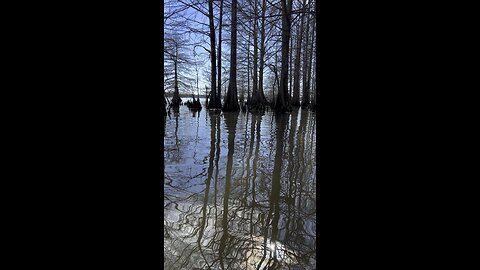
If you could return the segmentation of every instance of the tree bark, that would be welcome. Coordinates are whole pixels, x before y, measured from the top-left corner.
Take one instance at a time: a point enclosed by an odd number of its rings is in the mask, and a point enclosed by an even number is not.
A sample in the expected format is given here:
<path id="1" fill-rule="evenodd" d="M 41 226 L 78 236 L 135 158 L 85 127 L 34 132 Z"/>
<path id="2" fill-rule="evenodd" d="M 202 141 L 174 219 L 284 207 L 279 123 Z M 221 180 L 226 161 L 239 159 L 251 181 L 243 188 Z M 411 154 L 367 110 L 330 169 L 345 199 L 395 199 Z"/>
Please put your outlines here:
<path id="1" fill-rule="evenodd" d="M 289 83 L 290 81 L 288 88 L 289 86 L 289 94 L 287 94 L 291 97 L 292 96 L 293 82 L 293 73 L 291 70 L 289 73 Z M 289 65 L 292 66 L 293 66 L 293 46 L 290 47 L 289 61 Z M 292 37 L 292 43 L 295 39 L 295 37 Z"/>
<path id="2" fill-rule="evenodd" d="M 275 76 L 275 80 L 277 88 L 278 90 L 280 84 L 277 70 L 278 64 L 277 52 L 275 55 L 275 64 L 273 68 L 273 69 Z M 274 107 L 276 103 L 275 99 L 275 95 L 273 95 L 273 98 L 272 101 Z M 274 91 L 272 92 L 274 92 L 273 94 L 276 92 Z"/>
<path id="3" fill-rule="evenodd" d="M 180 95 L 179 97 L 178 78 L 178 47 L 176 43 L 175 45 L 175 51 L 174 70 L 174 92 L 172 100 L 172 107 L 177 108 L 179 107 L 181 100 Z"/>
<path id="4" fill-rule="evenodd" d="M 311 108 L 312 110 L 316 110 L 316 100 L 317 96 L 316 79 L 316 71 L 315 68 L 312 77 L 312 94 L 313 96 L 311 102 Z M 313 63 L 312 64 L 313 67 L 315 65 L 317 61 L 316 46 L 316 42 L 314 42 L 315 38 L 315 31 L 312 36 L 313 36 L 312 41 L 312 55 L 311 59 Z M 315 17 L 316 15 L 314 13 L 313 17 L 314 25 L 313 29 L 315 29 Z"/>
<path id="5" fill-rule="evenodd" d="M 297 46 L 295 62 L 294 67 L 294 83 L 293 90 L 292 105 L 295 106 L 300 106 L 300 65 L 301 67 L 300 61 L 302 54 L 301 54 L 304 26 L 305 15 L 304 13 L 300 15 L 301 17 L 301 22 L 300 24 L 298 33 L 299 37 L 297 41 L 296 47 Z M 306 1 L 304 0 L 303 3 L 302 10 L 305 11 L 305 9 Z M 306 70 L 304 67 L 304 72 L 305 74 Z M 308 22 L 307 24 L 307 30 L 308 28 Z M 308 44 L 308 41 L 305 43 Z"/>
<path id="6" fill-rule="evenodd" d="M 218 101 L 218 96 L 216 90 L 216 63 L 215 40 L 215 31 L 213 17 L 214 19 L 213 8 L 213 0 L 209 0 L 208 7 L 209 5 L 209 21 L 210 35 L 209 33 L 210 39 L 210 46 L 211 68 L 211 92 L 208 109 L 209 108 L 221 108 L 221 104 Z"/>
<path id="7" fill-rule="evenodd" d="M 230 71 L 229 84 L 226 98 L 225 103 L 223 109 L 225 111 L 238 111 L 239 109 L 237 90 L 237 82 L 236 77 L 237 77 L 236 73 L 237 69 L 237 0 L 232 0 L 231 38 L 231 46 Z"/>
<path id="8" fill-rule="evenodd" d="M 311 32 L 312 33 L 312 37 L 310 43 L 309 40 L 310 34 L 309 29 L 310 23 L 310 19 L 311 18 L 307 17 L 307 28 L 305 49 L 304 56 L 304 62 L 303 85 L 303 91 L 302 102 L 301 106 L 304 107 L 308 107 L 310 104 L 310 90 L 311 76 L 311 72 L 313 53 L 312 55 L 313 49 L 314 38 L 313 36 L 315 31 L 314 30 L 315 24 Z M 310 46 L 310 51 L 308 48 L 309 44 Z"/>
<path id="9" fill-rule="evenodd" d="M 220 0 L 220 7 L 219 26 L 219 36 L 218 41 L 219 39 L 218 48 L 218 60 L 217 58 L 218 64 L 218 91 L 217 93 L 218 99 L 221 103 L 221 95 L 222 83 L 221 76 L 222 68 L 221 70 L 222 62 L 221 56 L 222 42 L 222 34 L 223 14 L 223 0 Z"/>
<path id="10" fill-rule="evenodd" d="M 316 109 L 316 99 L 317 95 L 316 80 L 316 72 L 313 72 L 312 79 L 312 93 L 313 97 L 311 101 L 311 109 L 314 110 Z M 314 38 L 312 39 L 312 55 L 311 59 L 312 63 L 311 67 L 315 65 L 317 60 L 316 57 L 316 45 L 313 41 L 314 39 L 315 41 L 315 35 L 313 35 Z M 315 20 L 315 14 L 314 16 L 314 22 Z"/>
<path id="11" fill-rule="evenodd" d="M 249 105 L 251 101 L 250 90 L 250 48 L 251 36 L 249 31 L 248 38 L 247 56 L 247 84 L 248 82 L 247 89 L 247 102 Z"/>
<path id="12" fill-rule="evenodd" d="M 280 83 L 280 87 L 278 92 L 277 99 L 275 106 L 276 112 L 282 112 L 291 111 L 290 104 L 290 99 L 287 88 L 288 82 L 288 65 L 289 47 L 291 22 L 291 18 L 292 0 L 286 1 L 288 0 L 282 0 L 282 51 L 281 76 Z"/>

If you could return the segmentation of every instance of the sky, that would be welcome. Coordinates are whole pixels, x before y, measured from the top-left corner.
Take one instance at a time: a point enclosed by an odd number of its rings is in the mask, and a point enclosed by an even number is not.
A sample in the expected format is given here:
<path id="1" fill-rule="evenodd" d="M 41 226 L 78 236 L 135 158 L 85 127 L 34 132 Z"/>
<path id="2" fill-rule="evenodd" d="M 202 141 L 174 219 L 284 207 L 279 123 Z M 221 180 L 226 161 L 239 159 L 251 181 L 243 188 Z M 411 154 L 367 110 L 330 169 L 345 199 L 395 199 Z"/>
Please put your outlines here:
<path id="1" fill-rule="evenodd" d="M 193 56 L 194 49 L 197 54 L 197 59 L 199 62 L 199 84 L 200 94 L 205 94 L 205 85 L 210 89 L 210 80 L 208 77 L 211 69 L 209 53 L 202 48 L 198 46 L 195 49 L 193 46 L 189 46 L 187 50 Z M 230 27 L 228 25 L 223 27 L 222 32 L 222 82 L 224 83 L 222 86 L 222 96 L 224 96 L 229 83 L 224 81 L 229 79 L 230 49 Z M 193 8 L 189 8 L 181 12 L 181 15 L 195 20 L 199 23 L 191 22 L 190 26 L 204 31 L 207 33 L 209 32 L 208 25 L 208 17 L 193 9 Z M 205 48 L 210 49 L 210 41 L 208 36 L 196 33 L 189 33 L 184 36 L 194 42 L 201 42 Z M 178 9 L 182 4 L 177 1 L 169 1 L 165 3 L 164 14 L 169 15 L 173 5 L 173 10 Z M 169 19 L 165 24 L 165 31 L 184 31 L 186 27 L 167 27 L 174 21 L 181 21 L 178 19 Z M 242 78 L 237 70 L 237 85 L 239 93 L 243 84 L 245 89 L 246 87 L 246 78 Z M 223 22 L 229 24 L 231 15 L 230 10 L 224 7 Z M 217 41 L 216 52 L 218 56 L 218 25 L 216 25 L 216 43 Z M 196 78 L 195 70 L 193 67 L 191 77 Z M 239 61 L 240 52 L 237 46 L 237 61 Z M 265 77 L 265 84 L 267 83 L 268 77 Z M 186 19 L 182 19 L 181 22 L 184 23 Z M 213 7 L 218 12 L 218 7 Z M 238 35 L 236 39 L 240 39 L 240 35 Z M 181 94 L 185 92 L 180 89 Z M 207 10 L 207 5 L 205 5 L 205 10 Z M 245 97 L 246 95 L 246 89 L 245 90 Z"/>
<path id="2" fill-rule="evenodd" d="M 210 87 L 210 83 L 207 79 L 206 72 L 210 73 L 211 68 L 209 54 L 202 48 L 197 46 L 196 48 L 187 45 L 187 52 L 190 52 L 191 57 L 198 60 L 199 64 L 199 89 L 201 94 L 205 94 L 205 86 Z M 208 24 L 208 18 L 202 14 L 196 11 L 192 8 L 189 8 L 181 13 L 184 17 L 192 18 L 198 22 Z M 189 33 L 184 37 L 188 39 L 193 43 L 198 41 L 205 47 L 209 49 L 210 47 L 208 37 L 201 34 L 193 33 Z M 228 46 L 222 41 L 222 54 L 224 58 L 229 52 Z M 197 23 L 191 22 L 191 26 L 208 32 L 208 28 L 204 27 Z M 171 7 L 170 3 L 165 3 L 165 7 L 164 10 L 165 14 L 169 14 L 169 7 Z M 185 27 L 174 27 L 173 31 L 177 30 L 182 31 L 186 30 Z M 189 73 L 191 77 L 196 78 L 195 68 L 192 68 L 193 73 Z M 172 3 L 176 6 L 181 4 L 180 2 L 174 1 Z M 174 20 L 167 20 L 164 25 L 167 25 Z M 222 60 L 222 65 L 224 68 L 227 63 Z M 225 32 L 224 30 L 221 37 L 225 37 Z M 164 31 L 172 31 L 169 27 Z M 225 70 L 222 73 L 222 77 L 224 77 Z M 181 94 L 185 92 L 180 89 Z M 216 39 L 218 43 L 218 33 Z M 202 40 L 206 41 L 205 43 L 201 42 Z M 196 54 L 196 58 L 194 55 L 194 50 Z"/>

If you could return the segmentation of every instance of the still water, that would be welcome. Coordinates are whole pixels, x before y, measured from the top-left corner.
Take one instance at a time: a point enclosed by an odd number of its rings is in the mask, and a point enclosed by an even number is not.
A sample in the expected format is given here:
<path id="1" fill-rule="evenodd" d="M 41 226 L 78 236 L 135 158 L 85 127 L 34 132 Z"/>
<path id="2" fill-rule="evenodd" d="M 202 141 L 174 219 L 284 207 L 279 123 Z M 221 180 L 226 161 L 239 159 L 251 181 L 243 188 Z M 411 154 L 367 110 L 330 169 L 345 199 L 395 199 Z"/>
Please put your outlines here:
<path id="1" fill-rule="evenodd" d="M 192 112 L 184 105 L 179 110 L 166 117 L 164 144 L 165 174 L 164 197 L 164 269 L 316 269 L 316 192 L 315 159 L 316 137 L 315 130 L 316 114 L 306 110 L 298 109 L 289 114 L 277 115 L 270 111 L 261 114 L 209 111 L 204 108 L 199 112 Z"/>

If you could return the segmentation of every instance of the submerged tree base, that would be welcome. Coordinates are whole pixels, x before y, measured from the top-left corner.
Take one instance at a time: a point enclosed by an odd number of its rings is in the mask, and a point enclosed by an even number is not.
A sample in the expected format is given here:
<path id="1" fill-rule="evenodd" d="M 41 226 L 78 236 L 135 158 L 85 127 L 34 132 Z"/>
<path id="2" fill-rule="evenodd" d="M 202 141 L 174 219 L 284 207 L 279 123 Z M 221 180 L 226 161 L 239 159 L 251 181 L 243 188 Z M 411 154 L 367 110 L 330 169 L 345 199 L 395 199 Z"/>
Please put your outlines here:
<path id="1" fill-rule="evenodd" d="M 190 101 L 190 100 L 186 102 L 186 106 L 190 109 L 202 109 L 201 102 L 200 104 L 200 99 L 195 99 L 195 97 L 196 96 L 192 95 L 193 101 Z"/>
<path id="2" fill-rule="evenodd" d="M 207 105 L 207 109 L 222 109 L 222 106 L 220 102 L 219 101 L 216 105 L 211 99 L 210 101 Z"/>
<path id="3" fill-rule="evenodd" d="M 240 107 L 236 98 L 237 97 L 229 97 L 231 96 L 227 94 L 227 98 L 226 99 L 223 107 L 222 110 L 226 112 L 235 112 L 240 110 Z M 234 95 L 236 96 L 236 92 Z"/>
<path id="4" fill-rule="evenodd" d="M 275 108 L 274 108 L 276 113 L 285 113 L 290 112 L 292 111 L 292 107 L 287 105 L 278 105 L 280 106 L 275 106 Z"/>
<path id="5" fill-rule="evenodd" d="M 266 108 L 266 106 L 262 105 L 255 105 L 253 106 L 248 106 L 248 111 L 253 113 L 264 112 L 265 112 Z"/>

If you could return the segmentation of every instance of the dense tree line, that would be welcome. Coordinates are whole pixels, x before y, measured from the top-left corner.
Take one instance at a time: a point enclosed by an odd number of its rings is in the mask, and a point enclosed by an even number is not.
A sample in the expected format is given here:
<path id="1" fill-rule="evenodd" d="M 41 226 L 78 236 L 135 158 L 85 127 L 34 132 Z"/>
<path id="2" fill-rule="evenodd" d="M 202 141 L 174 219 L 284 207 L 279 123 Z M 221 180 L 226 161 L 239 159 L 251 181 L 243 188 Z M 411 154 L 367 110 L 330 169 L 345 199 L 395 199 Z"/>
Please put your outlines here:
<path id="1" fill-rule="evenodd" d="M 198 93 L 198 62 L 192 60 L 191 50 L 185 48 L 193 48 L 194 55 L 208 56 L 210 64 L 209 71 L 205 72 L 209 82 L 207 108 L 228 111 L 237 111 L 244 106 L 251 110 L 263 110 L 267 105 L 281 112 L 289 111 L 294 107 L 309 107 L 315 110 L 316 102 L 316 75 L 314 67 L 316 46 L 315 15 L 315 2 L 310 0 L 214 0 L 180 0 L 178 1 L 165 1 L 165 45 L 164 49 L 165 69 L 165 88 L 175 93 L 171 103 L 176 106 L 180 101 L 179 92 L 189 91 Z M 193 87 L 195 80 L 191 66 L 196 66 L 197 88 Z"/>

